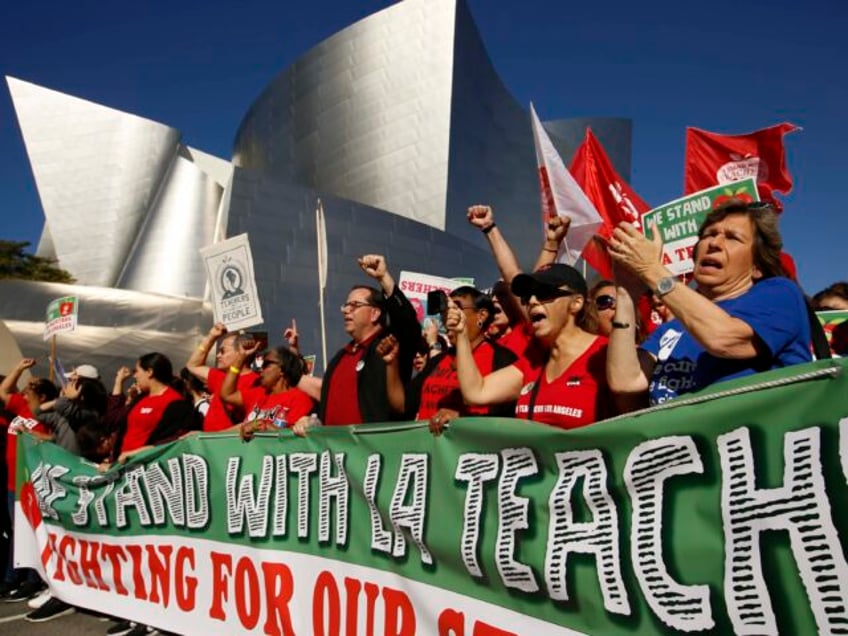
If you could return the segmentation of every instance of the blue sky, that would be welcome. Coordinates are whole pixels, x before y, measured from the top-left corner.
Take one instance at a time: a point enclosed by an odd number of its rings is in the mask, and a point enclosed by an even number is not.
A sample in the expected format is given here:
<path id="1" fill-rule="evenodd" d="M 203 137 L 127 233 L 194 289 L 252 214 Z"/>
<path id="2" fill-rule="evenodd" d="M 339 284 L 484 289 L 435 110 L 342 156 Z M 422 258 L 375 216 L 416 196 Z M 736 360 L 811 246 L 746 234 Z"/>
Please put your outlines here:
<path id="1" fill-rule="evenodd" d="M 629 117 L 634 121 L 632 186 L 653 206 L 682 195 L 685 126 L 690 125 L 725 133 L 742 133 L 787 120 L 805 129 L 786 138 L 788 163 L 796 188 L 787 198 L 782 224 L 786 249 L 797 258 L 802 285 L 810 293 L 847 276 L 848 217 L 842 195 L 848 172 L 846 107 L 848 98 L 848 2 L 841 0 L 714 1 L 706 3 L 608 1 L 575 3 L 550 0 L 467 0 L 498 72 L 522 105 L 533 101 L 542 119 L 592 115 Z M 248 106 L 273 76 L 318 42 L 355 21 L 394 3 L 374 0 L 311 0 L 307 2 L 182 2 L 112 3 L 83 0 L 70 3 L 6 2 L 0 12 L 0 69 L 3 73 L 179 128 L 185 143 L 229 159 L 234 133 Z M 37 242 L 44 219 L 5 82 L 0 102 L 0 238 Z"/>

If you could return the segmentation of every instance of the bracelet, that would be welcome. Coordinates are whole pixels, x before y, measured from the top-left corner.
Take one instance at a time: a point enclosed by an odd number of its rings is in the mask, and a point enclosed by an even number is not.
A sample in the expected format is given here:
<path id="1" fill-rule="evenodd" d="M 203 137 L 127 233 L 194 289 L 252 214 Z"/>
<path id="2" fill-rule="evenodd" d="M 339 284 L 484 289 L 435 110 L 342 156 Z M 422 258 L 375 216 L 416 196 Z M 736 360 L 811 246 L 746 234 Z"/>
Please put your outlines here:
<path id="1" fill-rule="evenodd" d="M 627 329 L 631 327 L 630 323 L 619 322 L 614 320 L 611 323 L 613 329 Z"/>
<path id="2" fill-rule="evenodd" d="M 559 250 L 545 247 L 543 247 L 542 250 L 546 252 L 554 253 L 558 253 Z"/>
<path id="3" fill-rule="evenodd" d="M 491 231 L 493 229 L 496 227 L 496 223 L 492 221 L 492 223 L 481 230 L 482 233 L 488 235 Z"/>
<path id="4" fill-rule="evenodd" d="M 239 375 L 241 372 L 241 368 L 231 365 L 229 368 L 229 372 Z"/>

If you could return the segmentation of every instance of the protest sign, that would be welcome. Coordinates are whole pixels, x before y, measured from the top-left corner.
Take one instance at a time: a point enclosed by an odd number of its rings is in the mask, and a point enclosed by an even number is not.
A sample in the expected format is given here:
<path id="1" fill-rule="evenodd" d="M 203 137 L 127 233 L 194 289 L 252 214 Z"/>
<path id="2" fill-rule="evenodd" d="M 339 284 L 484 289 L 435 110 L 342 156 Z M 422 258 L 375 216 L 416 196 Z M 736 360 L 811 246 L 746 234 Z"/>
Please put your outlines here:
<path id="1" fill-rule="evenodd" d="M 54 300 L 49 303 L 46 310 L 45 330 L 43 336 L 44 340 L 48 340 L 56 334 L 75 331 L 78 319 L 78 299 L 74 296 L 66 296 Z"/>
<path id="2" fill-rule="evenodd" d="M 826 360 L 735 380 L 640 413 L 569 431 L 519 420 L 480 418 L 457 419 L 440 437 L 432 437 L 425 423 L 324 427 L 300 439 L 287 432 L 262 434 L 246 445 L 232 435 L 198 435 L 147 451 L 101 475 L 93 465 L 28 435 L 19 435 L 16 557 L 38 569 L 61 599 L 182 633 L 530 635 L 534 634 L 835 633 L 848 622 L 848 570 L 844 549 L 847 534 L 848 362 Z"/>
<path id="3" fill-rule="evenodd" d="M 698 230 L 709 212 L 732 198 L 748 202 L 758 200 L 756 183 L 754 179 L 748 178 L 734 183 L 709 188 L 675 200 L 653 209 L 642 215 L 642 230 L 648 238 L 652 238 L 651 224 L 655 222 L 663 242 L 663 265 L 676 276 L 694 271 L 692 252 L 697 241 Z"/>
<path id="4" fill-rule="evenodd" d="M 242 329 L 263 323 L 263 319 L 255 279 L 252 255 L 247 234 L 242 234 L 201 249 L 200 253 L 203 258 L 211 291 L 214 319 L 225 324 L 229 330 Z"/>
<path id="5" fill-rule="evenodd" d="M 440 290 L 448 294 L 457 287 L 465 285 L 474 286 L 474 278 L 447 278 L 414 272 L 401 271 L 398 284 L 400 289 L 409 300 L 415 309 L 419 322 L 423 322 L 426 317 L 426 299 L 429 292 L 435 290 Z"/>

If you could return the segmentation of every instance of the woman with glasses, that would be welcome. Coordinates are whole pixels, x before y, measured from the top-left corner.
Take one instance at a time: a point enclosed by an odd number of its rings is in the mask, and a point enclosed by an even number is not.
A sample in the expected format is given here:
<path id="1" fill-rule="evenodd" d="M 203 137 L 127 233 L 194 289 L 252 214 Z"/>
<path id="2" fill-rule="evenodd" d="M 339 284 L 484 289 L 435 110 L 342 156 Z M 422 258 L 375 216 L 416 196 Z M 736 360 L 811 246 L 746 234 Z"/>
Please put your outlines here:
<path id="1" fill-rule="evenodd" d="M 594 284 L 589 291 L 590 308 L 590 312 L 597 324 L 594 328 L 590 330 L 604 336 L 609 336 L 613 329 L 612 324 L 615 315 L 616 297 L 616 290 L 614 281 L 602 280 Z"/>
<path id="2" fill-rule="evenodd" d="M 468 404 L 485 405 L 516 399 L 515 416 L 567 429 L 587 425 L 612 415 L 612 399 L 606 385 L 605 371 L 607 338 L 586 331 L 587 303 L 587 286 L 581 274 L 570 266 L 557 263 L 542 268 L 531 274 L 519 274 L 512 279 L 511 289 L 525 307 L 533 332 L 532 342 L 526 356 L 504 368 L 484 376 L 474 363 L 467 316 L 455 303 L 449 308 L 446 324 L 456 341 L 457 374 L 463 397 Z"/>
<path id="3" fill-rule="evenodd" d="M 259 386 L 237 389 L 237 380 L 246 361 L 255 354 L 259 344 L 254 342 L 251 348 L 241 345 L 222 385 L 220 394 L 223 401 L 239 407 L 247 414 L 245 420 L 234 428 L 240 432 L 243 439 L 248 439 L 257 431 L 277 430 L 289 427 L 300 418 L 310 413 L 314 406 L 313 400 L 296 386 L 306 371 L 306 364 L 302 357 L 285 346 L 280 346 L 262 353 L 262 359 Z"/>
<path id="4" fill-rule="evenodd" d="M 658 327 L 638 350 L 635 345 L 635 313 L 633 300 L 624 288 L 619 288 L 608 362 L 609 386 L 633 408 L 660 403 L 724 380 L 810 360 L 810 324 L 805 300 L 799 287 L 785 276 L 780 257 L 782 242 L 777 226 L 777 216 L 768 203 L 733 200 L 711 212 L 702 224 L 693 253 L 695 290 L 681 283 L 661 264 L 662 246 L 656 227 L 651 241 L 626 222 L 618 226 L 610 239 L 610 254 L 615 263 L 628 269 L 653 291 L 673 313 L 676 318 Z"/>
<path id="5" fill-rule="evenodd" d="M 428 420 L 433 432 L 439 434 L 446 424 L 457 417 L 483 415 L 511 417 L 514 409 L 511 399 L 480 405 L 469 405 L 463 399 L 457 376 L 457 361 L 454 346 L 454 334 L 449 332 L 448 337 L 451 347 L 432 356 L 422 371 L 414 377 L 404 391 L 397 369 L 390 369 L 387 373 L 388 390 L 393 411 L 404 413 L 405 419 Z M 512 352 L 486 339 L 486 332 L 494 316 L 492 298 L 471 286 L 462 286 L 450 292 L 450 305 L 463 314 L 466 320 L 466 334 L 474 365 L 485 375 L 514 363 L 518 357 Z M 397 342 L 392 338 L 381 342 L 378 348 L 387 364 L 396 366 Z"/>

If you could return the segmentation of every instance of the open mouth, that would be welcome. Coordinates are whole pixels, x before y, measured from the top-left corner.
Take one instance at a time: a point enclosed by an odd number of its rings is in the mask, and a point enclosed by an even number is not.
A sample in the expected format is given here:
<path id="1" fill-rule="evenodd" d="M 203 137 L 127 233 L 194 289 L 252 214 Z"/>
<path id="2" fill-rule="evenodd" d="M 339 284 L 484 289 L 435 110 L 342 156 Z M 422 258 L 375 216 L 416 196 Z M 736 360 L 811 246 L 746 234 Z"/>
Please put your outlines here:
<path id="1" fill-rule="evenodd" d="M 540 322 L 546 318 L 545 312 L 540 311 L 535 311 L 530 313 L 530 316 L 529 316 L 531 323 L 535 324 Z"/>
<path id="2" fill-rule="evenodd" d="M 722 269 L 722 264 L 718 260 L 710 257 L 705 256 L 700 260 L 698 264 L 699 268 L 704 269 Z"/>

